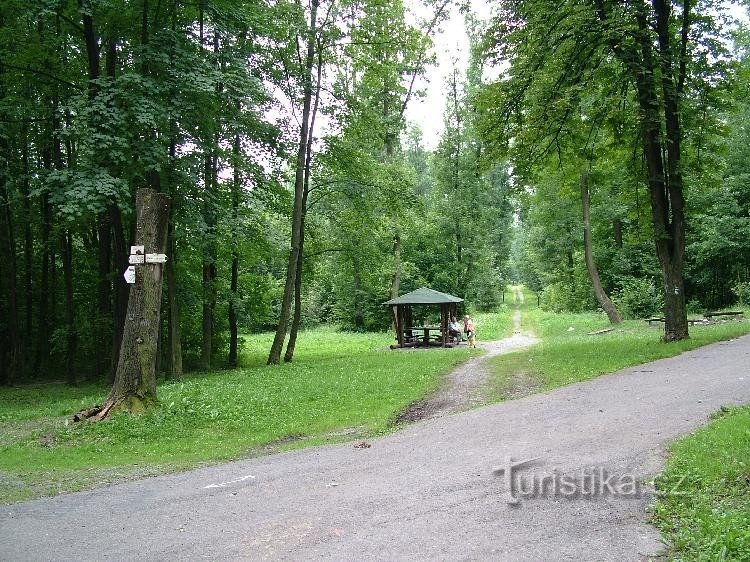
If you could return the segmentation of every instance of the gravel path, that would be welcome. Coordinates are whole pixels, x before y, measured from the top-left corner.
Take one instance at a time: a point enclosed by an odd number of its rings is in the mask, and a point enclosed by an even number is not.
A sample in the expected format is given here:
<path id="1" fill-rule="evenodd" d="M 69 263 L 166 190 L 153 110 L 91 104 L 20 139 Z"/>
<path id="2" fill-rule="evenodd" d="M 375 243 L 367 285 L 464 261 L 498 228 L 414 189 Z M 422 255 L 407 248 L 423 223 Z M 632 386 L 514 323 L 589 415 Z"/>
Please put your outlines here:
<path id="1" fill-rule="evenodd" d="M 508 353 L 531 346 L 539 341 L 534 335 L 521 333 L 521 311 L 517 307 L 513 316 L 514 331 L 513 336 L 500 340 L 485 342 L 479 340 L 477 346 L 486 352 L 481 356 L 472 358 L 444 377 L 438 390 L 424 399 L 414 403 L 398 417 L 399 421 L 410 422 L 460 412 L 486 403 L 485 392 L 489 374 L 485 365 L 487 358 Z M 514 296 L 516 305 L 523 304 L 523 294 L 518 287 L 514 287 Z"/>
<path id="2" fill-rule="evenodd" d="M 357 448 L 350 443 L 301 450 L 0 508 L 0 560 L 68 560 L 102 558 L 118 560 L 494 560 L 527 560 L 636 561 L 659 550 L 659 533 L 646 523 L 646 509 L 651 499 L 646 488 L 633 497 L 584 495 L 578 497 L 523 499 L 512 505 L 504 478 L 493 469 L 511 459 L 539 458 L 532 469 L 571 475 L 598 469 L 644 481 L 660 471 L 668 442 L 706 422 L 710 413 L 726 404 L 750 403 L 750 335 L 542 394 L 415 423 L 396 433 L 369 441 L 370 447 Z"/>

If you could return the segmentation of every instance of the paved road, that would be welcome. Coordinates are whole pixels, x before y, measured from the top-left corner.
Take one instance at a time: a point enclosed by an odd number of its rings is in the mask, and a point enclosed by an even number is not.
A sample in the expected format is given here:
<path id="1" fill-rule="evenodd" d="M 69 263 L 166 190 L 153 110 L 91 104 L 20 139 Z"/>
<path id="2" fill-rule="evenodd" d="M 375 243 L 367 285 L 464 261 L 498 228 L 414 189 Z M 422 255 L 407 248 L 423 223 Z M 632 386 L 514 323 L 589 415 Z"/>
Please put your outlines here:
<path id="1" fill-rule="evenodd" d="M 599 466 L 613 474 L 645 478 L 661 469 L 665 443 L 705 422 L 709 413 L 724 404 L 750 403 L 750 336 L 543 394 L 418 423 L 373 442 L 371 448 L 355 449 L 351 443 L 297 451 L 18 505 L 0 507 L 0 560 L 64 560 L 102 558 L 121 560 L 168 559 L 338 559 L 636 560 L 659 549 L 658 534 L 645 523 L 646 494 L 636 499 L 623 497 L 522 499 L 518 505 L 509 504 L 503 476 L 492 471 L 508 457 L 519 459 L 542 457 L 521 476 L 552 471 L 571 476 Z"/>

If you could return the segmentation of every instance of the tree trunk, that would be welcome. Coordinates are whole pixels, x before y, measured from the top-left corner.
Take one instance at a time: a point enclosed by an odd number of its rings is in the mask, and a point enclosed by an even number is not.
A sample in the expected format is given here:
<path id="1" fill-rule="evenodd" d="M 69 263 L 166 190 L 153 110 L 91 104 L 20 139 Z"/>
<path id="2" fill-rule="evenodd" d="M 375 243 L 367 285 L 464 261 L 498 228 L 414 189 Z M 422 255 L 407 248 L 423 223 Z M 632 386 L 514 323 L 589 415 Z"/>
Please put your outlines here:
<path id="1" fill-rule="evenodd" d="M 235 160 L 233 170 L 232 193 L 232 253 L 230 287 L 229 313 L 228 314 L 230 337 L 228 358 L 227 362 L 230 367 L 238 367 L 238 323 L 237 314 L 238 288 L 239 248 L 239 213 L 241 186 L 241 180 L 238 160 L 240 156 L 240 137 L 238 133 L 234 138 L 233 155 Z"/>
<path id="2" fill-rule="evenodd" d="M 100 420 L 116 410 L 122 410 L 139 413 L 157 402 L 155 368 L 157 359 L 160 317 L 163 267 L 159 262 L 136 265 L 136 283 L 132 285 L 128 305 L 127 316 L 115 379 L 109 395 L 105 403 L 76 416 L 75 420 L 92 416 Z M 146 253 L 164 253 L 166 249 L 170 201 L 167 195 L 144 187 L 136 192 L 136 228 L 135 245 L 143 245 Z"/>
<path id="3" fill-rule="evenodd" d="M 291 244 L 287 268 L 287 272 L 278 325 L 268 358 L 268 364 L 279 364 L 282 348 L 286 337 L 299 259 L 302 220 L 305 173 L 313 93 L 312 78 L 312 70 L 314 65 L 317 30 L 317 11 L 320 0 L 312 0 L 307 41 L 307 49 L 304 70 L 303 108 L 296 165 L 294 203 L 292 217 L 292 229 Z"/>
<path id="4" fill-rule="evenodd" d="M 672 60 L 671 4 L 662 0 L 652 0 L 652 15 L 645 4 L 634 4 L 635 19 L 638 29 L 634 39 L 637 47 L 627 48 L 616 42 L 611 43 L 614 53 L 628 68 L 633 75 L 640 112 L 639 117 L 641 126 L 643 149 L 646 162 L 656 252 L 661 266 L 663 282 L 665 327 L 664 341 L 676 341 L 689 337 L 683 275 L 685 244 L 685 223 L 682 172 L 680 163 L 682 134 L 679 116 L 679 100 L 684 86 L 686 73 L 686 51 L 691 20 L 691 4 L 689 0 L 683 2 L 680 56 L 677 67 Z M 599 19 L 605 22 L 608 18 L 603 1 L 597 0 L 597 11 Z M 658 54 L 654 53 L 652 29 L 656 31 Z M 657 76 L 661 76 L 661 92 L 657 92 Z"/>
<path id="5" fill-rule="evenodd" d="M 50 206 L 47 193 L 40 196 L 41 222 L 41 247 L 42 255 L 41 264 L 39 302 L 38 312 L 37 341 L 33 372 L 37 372 L 44 368 L 49 354 L 49 348 L 48 341 L 50 332 L 49 328 L 50 320 L 48 313 L 48 304 L 50 300 L 50 248 L 51 216 Z"/>
<path id="6" fill-rule="evenodd" d="M 176 217 L 177 186 L 175 170 L 176 166 L 177 130 L 177 125 L 174 118 L 170 118 L 169 126 L 170 132 L 170 141 L 168 150 L 169 166 L 166 175 L 169 194 L 172 202 L 168 228 L 168 259 L 166 265 L 166 272 L 169 312 L 168 335 L 169 377 L 174 380 L 181 379 L 183 375 L 183 369 L 181 340 L 180 307 L 177 286 L 176 266 L 177 258 L 176 243 L 174 232 Z M 170 7 L 171 31 L 176 34 L 177 28 L 177 1 L 172 1 Z M 174 70 L 175 43 L 171 41 L 169 53 L 169 68 Z M 170 88 L 170 99 L 175 99 L 177 94 L 176 89 Z"/>
<path id="7" fill-rule="evenodd" d="M 364 313 L 362 299 L 362 283 L 361 270 L 358 258 L 354 256 L 353 267 L 353 287 L 354 309 L 354 314 L 353 321 L 355 330 L 360 331 L 364 331 Z"/>
<path id="8" fill-rule="evenodd" d="M 295 275 L 295 303 L 291 329 L 284 358 L 284 362 L 292 362 L 301 320 L 301 297 L 304 268 L 304 258 L 305 224 L 310 186 L 314 127 L 320 99 L 320 93 L 322 84 L 323 54 L 322 46 L 318 42 L 317 57 L 317 77 L 313 105 L 311 112 L 305 159 L 304 183 L 299 231 L 299 247 L 297 255 L 297 263 Z"/>
<path id="9" fill-rule="evenodd" d="M 214 203 L 212 193 L 216 178 L 215 173 L 214 156 L 210 155 L 205 157 L 205 178 L 206 200 L 204 204 L 204 218 L 206 225 L 206 236 L 204 241 L 202 275 L 202 336 L 200 365 L 203 370 L 211 369 L 213 345 L 215 299 L 216 257 L 214 240 L 215 234 L 215 217 L 213 207 Z"/>
<path id="10" fill-rule="evenodd" d="M 21 361 L 21 349 L 18 307 L 17 267 L 14 228 L 9 195 L 7 187 L 7 164 L 2 162 L 0 172 L 0 207 L 4 207 L 0 212 L 0 242 L 2 242 L 2 250 L 6 258 L 3 268 L 5 273 L 4 282 L 4 290 L 7 301 L 7 317 L 5 321 L 6 327 L 3 342 L 5 349 L 5 369 L 2 383 L 10 385 L 14 384 L 20 375 Z M 7 158 L 7 147 L 0 134 L 0 154 L 3 158 Z"/>
<path id="11" fill-rule="evenodd" d="M 121 211 L 118 206 L 112 205 L 109 210 L 112 232 L 113 252 L 112 256 L 114 296 L 113 303 L 112 361 L 111 377 L 113 381 L 119 359 L 119 355 L 128 304 L 129 287 L 122 276 L 128 265 L 128 251 Z"/>
<path id="12" fill-rule="evenodd" d="M 108 214 L 106 210 L 98 219 L 98 320 L 96 327 L 97 346 L 99 351 L 96 355 L 96 365 L 95 374 L 100 377 L 105 374 L 105 362 L 108 354 L 104 351 L 112 344 L 111 338 L 107 338 L 107 329 L 104 328 L 109 325 L 111 314 L 111 283 L 110 279 L 111 265 L 111 226 Z"/>
<path id="13" fill-rule="evenodd" d="M 292 362 L 301 320 L 301 309 L 302 305 L 301 301 L 302 283 L 303 274 L 304 228 L 306 213 L 304 209 L 307 197 L 305 193 L 300 227 L 301 233 L 298 254 L 298 260 L 295 274 L 294 295 L 295 303 L 289 338 L 284 358 L 284 362 Z"/>
<path id="14" fill-rule="evenodd" d="M 590 217 L 590 200 L 588 184 L 588 171 L 581 172 L 580 183 L 582 206 L 584 229 L 584 245 L 585 261 L 595 294 L 598 301 L 606 313 L 611 324 L 618 324 L 622 322 L 619 314 L 611 300 L 606 293 L 601 283 L 597 267 L 594 261 Z"/>
<path id="15" fill-rule="evenodd" d="M 169 342 L 168 346 L 169 360 L 169 375 L 171 379 L 178 379 L 182 378 L 183 373 L 181 339 L 181 332 L 176 274 L 176 244 L 174 238 L 173 224 L 170 221 L 168 237 L 168 259 L 166 265 L 166 273 L 169 309 L 168 336 Z"/>
<path id="16" fill-rule="evenodd" d="M 34 285 L 32 277 L 33 261 L 33 244 L 30 187 L 29 182 L 30 175 L 29 160 L 29 144 L 28 133 L 29 125 L 28 120 L 24 120 L 22 127 L 22 138 L 21 142 L 22 158 L 22 171 L 21 192 L 24 221 L 23 227 L 24 237 L 24 274 L 25 308 L 24 339 L 29 342 L 33 329 L 33 303 Z"/>
<path id="17" fill-rule="evenodd" d="M 644 123 L 643 134 L 644 148 L 649 178 L 649 186 L 656 251 L 661 266 L 663 279 L 665 328 L 664 341 L 676 341 L 689 337 L 683 275 L 683 266 L 685 242 L 684 233 L 684 203 L 681 173 L 679 166 L 681 137 L 674 89 L 674 85 L 668 85 L 672 78 L 669 48 L 662 45 L 664 41 L 668 42 L 668 32 L 669 8 L 662 2 L 655 2 L 656 26 L 660 41 L 661 67 L 670 73 L 662 78 L 664 117 L 667 139 L 662 138 L 662 119 L 658 112 L 660 107 L 654 75 L 656 68 L 648 33 L 649 25 L 645 14 L 639 18 L 641 41 L 645 70 L 638 73 L 638 97 Z M 665 169 L 664 152 L 668 156 Z"/>
<path id="18" fill-rule="evenodd" d="M 60 242 L 63 265 L 63 269 L 65 305 L 66 349 L 65 365 L 66 383 L 74 387 L 77 383 L 77 375 L 75 369 L 77 350 L 77 336 L 75 322 L 75 308 L 73 282 L 73 239 L 72 234 L 69 229 L 63 229 L 60 234 Z"/>

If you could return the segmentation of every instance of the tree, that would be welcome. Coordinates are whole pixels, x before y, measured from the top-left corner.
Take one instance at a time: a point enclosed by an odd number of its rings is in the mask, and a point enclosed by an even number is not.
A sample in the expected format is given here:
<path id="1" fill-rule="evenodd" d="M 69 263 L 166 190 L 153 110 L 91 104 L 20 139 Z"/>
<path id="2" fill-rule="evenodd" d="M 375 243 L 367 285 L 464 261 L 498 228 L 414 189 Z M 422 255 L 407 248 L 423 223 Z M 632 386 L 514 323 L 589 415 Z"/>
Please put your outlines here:
<path id="1" fill-rule="evenodd" d="M 77 419 L 92 417 L 101 420 L 114 411 L 123 410 L 138 413 L 157 403 L 155 370 L 159 336 L 163 264 L 148 262 L 148 254 L 163 254 L 166 249 L 169 212 L 169 198 L 164 194 L 145 188 L 136 193 L 136 246 L 144 246 L 145 262 L 136 266 L 136 278 L 129 297 L 127 316 L 115 379 L 109 395 L 104 404 L 78 414 Z"/>
<path id="2" fill-rule="evenodd" d="M 580 178 L 581 198 L 584 232 L 584 248 L 586 265 L 596 297 L 612 324 L 619 324 L 621 320 L 620 316 L 614 305 L 604 289 L 602 285 L 598 270 L 593 255 L 593 249 L 590 214 L 590 199 L 588 183 L 589 179 L 588 171 L 583 171 Z"/>
<path id="3" fill-rule="evenodd" d="M 653 237 L 662 272 L 665 307 L 665 342 L 688 337 L 684 279 L 685 227 L 685 203 L 683 169 L 683 118 L 688 106 L 685 91 L 699 83 L 719 80 L 724 67 L 718 55 L 720 31 L 712 14 L 717 7 L 710 2 L 700 4 L 635 0 L 624 2 L 601 0 L 559 3 L 532 0 L 523 2 L 500 3 L 500 14 L 491 32 L 493 47 L 490 57 L 510 59 L 511 64 L 503 79 L 488 89 L 485 100 L 485 135 L 501 153 L 507 149 L 509 139 L 513 138 L 513 152 L 524 157 L 516 163 L 521 173 L 534 165 L 539 158 L 555 150 L 571 119 L 579 115 L 582 96 L 593 85 L 608 79 L 611 92 L 622 91 L 623 85 L 632 92 L 636 101 L 641 147 L 646 164 L 646 178 L 651 202 Z"/>

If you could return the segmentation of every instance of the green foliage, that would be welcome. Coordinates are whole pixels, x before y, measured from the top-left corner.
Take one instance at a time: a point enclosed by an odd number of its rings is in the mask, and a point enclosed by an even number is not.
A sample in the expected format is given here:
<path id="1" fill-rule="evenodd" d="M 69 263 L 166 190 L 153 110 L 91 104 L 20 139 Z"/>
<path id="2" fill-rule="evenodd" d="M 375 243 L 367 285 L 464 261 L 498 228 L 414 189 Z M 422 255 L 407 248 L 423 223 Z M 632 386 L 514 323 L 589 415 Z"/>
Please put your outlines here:
<path id="1" fill-rule="evenodd" d="M 747 560 L 750 556 L 750 493 L 748 495 L 750 450 L 750 406 L 732 408 L 722 408 L 709 425 L 677 441 L 670 446 L 670 455 L 664 471 L 655 480 L 657 502 L 652 507 L 652 522 L 663 532 L 669 547 L 669 555 L 676 560 Z"/>
<path id="2" fill-rule="evenodd" d="M 738 282 L 732 287 L 732 291 L 736 297 L 738 304 L 742 305 L 746 305 L 750 304 L 750 282 Z"/>
<path id="3" fill-rule="evenodd" d="M 561 281 L 545 286 L 541 293 L 541 307 L 545 310 L 555 312 L 579 312 L 592 310 L 594 305 L 593 296 L 590 287 L 586 284 L 585 281 L 574 285 Z"/>
<path id="4" fill-rule="evenodd" d="M 663 294 L 656 286 L 652 279 L 639 278 L 626 278 L 621 282 L 621 287 L 614 292 L 612 296 L 613 301 L 624 318 L 629 318 L 634 319 L 658 316 L 662 314 L 663 306 Z"/>

